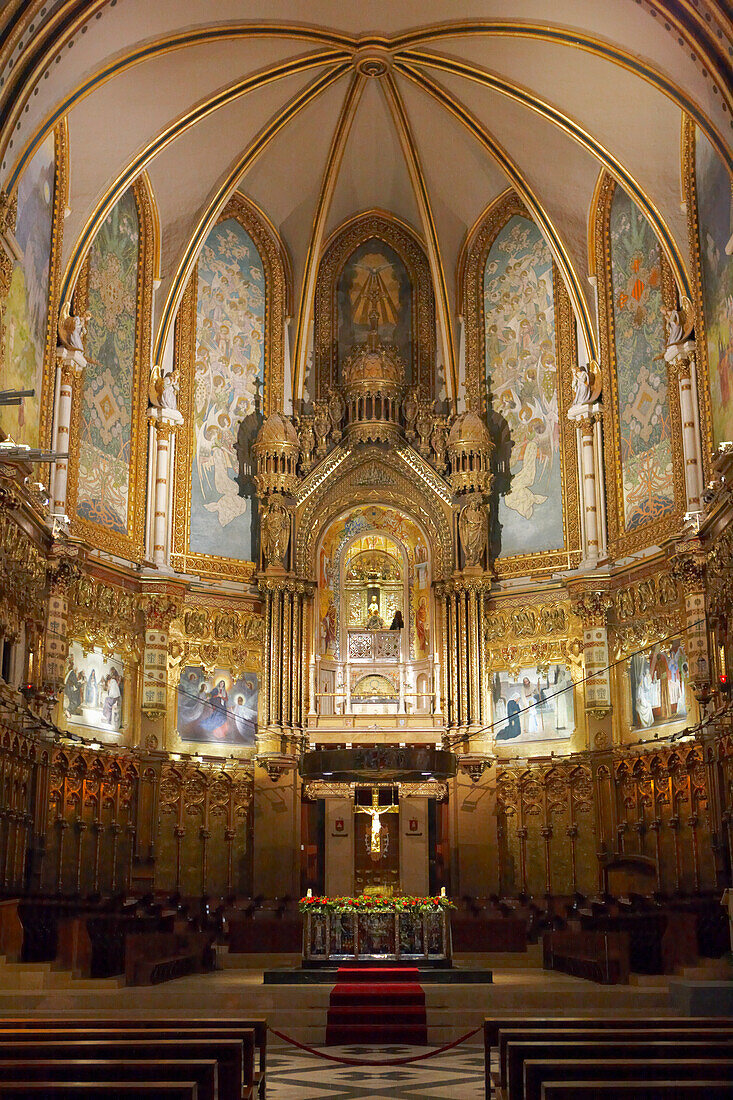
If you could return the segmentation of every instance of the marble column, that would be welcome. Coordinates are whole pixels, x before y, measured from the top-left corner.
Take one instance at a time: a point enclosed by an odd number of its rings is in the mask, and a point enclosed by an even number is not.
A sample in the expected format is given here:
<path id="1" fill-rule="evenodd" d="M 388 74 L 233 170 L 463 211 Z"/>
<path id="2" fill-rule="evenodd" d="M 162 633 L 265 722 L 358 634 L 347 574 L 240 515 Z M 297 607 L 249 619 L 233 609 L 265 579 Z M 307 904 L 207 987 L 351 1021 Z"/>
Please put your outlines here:
<path id="1" fill-rule="evenodd" d="M 689 682 L 698 702 L 703 705 L 709 700 L 711 691 L 711 665 L 708 647 L 708 629 L 705 588 L 706 568 L 706 551 L 700 538 L 696 534 L 673 542 L 669 545 L 671 573 L 681 585 L 684 594 L 686 627 L 685 646 L 689 668 Z"/>
<path id="2" fill-rule="evenodd" d="M 696 346 L 694 340 L 681 345 L 675 345 L 667 349 L 665 356 L 670 386 L 677 385 L 679 394 L 687 511 L 692 512 L 699 512 L 702 508 L 703 474 L 699 424 L 697 409 L 697 396 L 694 380 L 695 354 Z"/>
<path id="3" fill-rule="evenodd" d="M 307 633 L 307 602 L 315 590 L 314 584 L 283 572 L 266 570 L 259 578 L 259 587 L 264 597 L 265 611 L 265 652 L 268 656 L 267 681 L 263 686 L 264 714 L 258 737 L 259 754 L 298 753 L 305 731 L 303 719 L 305 711 L 303 693 L 307 684 L 300 668 L 302 649 L 300 641 Z M 311 664 L 311 710 L 313 705 L 315 670 Z"/>
<path id="4" fill-rule="evenodd" d="M 602 457 L 601 416 L 600 405 L 575 405 L 568 411 L 568 418 L 576 423 L 576 434 L 581 491 L 580 489 L 584 561 L 591 566 L 607 555 L 603 486 L 600 480 L 603 468 Z"/>
<path id="5" fill-rule="evenodd" d="M 612 605 L 612 598 L 605 583 L 600 579 L 595 581 L 590 580 L 581 586 L 569 586 L 572 612 L 580 618 L 583 628 L 585 687 L 585 711 L 589 723 L 590 747 L 605 748 L 610 744 L 610 718 L 612 706 L 611 699 L 607 621 L 607 615 Z"/>
<path id="6" fill-rule="evenodd" d="M 144 578 L 141 582 L 141 593 L 137 601 L 143 614 L 145 638 L 142 677 L 142 711 L 151 723 L 166 717 L 168 707 L 167 691 L 168 687 L 167 668 L 170 624 L 181 612 L 186 586 L 179 582 Z"/>
<path id="7" fill-rule="evenodd" d="M 183 416 L 178 410 L 152 406 L 148 411 L 148 420 L 152 428 L 151 437 L 150 460 L 154 473 L 154 489 L 150 499 L 153 509 L 152 523 L 150 529 L 152 537 L 152 560 L 157 568 L 164 568 L 168 567 L 169 551 L 168 541 L 170 488 L 172 481 L 173 446 L 176 430 L 183 422 Z"/>
<path id="8" fill-rule="evenodd" d="M 45 686 L 52 689 L 60 687 L 64 681 L 68 651 L 69 596 L 71 585 L 81 575 L 78 561 L 79 551 L 78 546 L 67 546 L 64 542 L 52 547 L 49 574 L 49 594 L 45 630 L 44 653 L 44 672 L 43 677 Z"/>
<path id="9" fill-rule="evenodd" d="M 56 365 L 58 400 L 54 421 L 53 451 L 60 454 L 68 454 L 70 449 L 70 429 L 75 387 L 82 377 L 86 364 L 86 359 L 81 352 L 59 347 L 56 353 Z M 51 491 L 52 511 L 53 515 L 63 517 L 66 513 L 68 481 L 68 458 L 56 461 L 53 466 Z"/>
<path id="10" fill-rule="evenodd" d="M 472 739 L 484 740 L 486 735 L 480 731 L 490 723 L 486 685 L 486 655 L 483 635 L 485 596 L 491 585 L 491 576 L 482 570 L 474 572 L 467 569 L 448 580 L 436 584 L 435 593 L 440 606 L 440 620 L 444 631 L 443 648 L 444 660 L 448 667 L 447 681 L 451 687 L 450 705 L 447 709 L 447 725 L 450 733 L 463 733 Z"/>

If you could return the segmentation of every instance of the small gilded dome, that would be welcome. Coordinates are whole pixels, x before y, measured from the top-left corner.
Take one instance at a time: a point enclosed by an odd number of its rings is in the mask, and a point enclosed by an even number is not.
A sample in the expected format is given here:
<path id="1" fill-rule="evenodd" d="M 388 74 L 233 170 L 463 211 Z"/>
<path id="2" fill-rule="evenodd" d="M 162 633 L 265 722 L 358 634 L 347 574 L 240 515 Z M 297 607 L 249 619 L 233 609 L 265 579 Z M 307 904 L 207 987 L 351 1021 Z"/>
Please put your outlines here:
<path id="1" fill-rule="evenodd" d="M 274 412 L 263 422 L 256 439 L 256 447 L 260 449 L 286 446 L 299 447 L 299 443 L 297 433 L 292 423 L 278 412 Z"/>
<path id="2" fill-rule="evenodd" d="M 449 448 L 457 446 L 467 447 L 472 445 L 481 450 L 492 450 L 492 444 L 486 424 L 475 411 L 469 410 L 457 416 L 452 425 L 446 442 Z"/>
<path id="3" fill-rule="evenodd" d="M 345 387 L 382 382 L 397 386 L 403 386 L 405 378 L 405 368 L 397 349 L 391 345 L 379 344 L 375 347 L 366 342 L 353 348 L 342 366 L 342 380 Z"/>

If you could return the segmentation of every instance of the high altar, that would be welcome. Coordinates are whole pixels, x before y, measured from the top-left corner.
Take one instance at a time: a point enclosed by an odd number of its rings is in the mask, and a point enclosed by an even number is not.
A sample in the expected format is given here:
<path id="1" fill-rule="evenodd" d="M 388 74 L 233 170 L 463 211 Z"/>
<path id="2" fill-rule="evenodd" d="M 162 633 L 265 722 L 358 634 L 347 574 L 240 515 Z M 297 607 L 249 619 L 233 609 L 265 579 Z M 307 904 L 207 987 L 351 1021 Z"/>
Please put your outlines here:
<path id="1" fill-rule="evenodd" d="M 371 898 L 367 897 L 348 899 L 328 899 L 306 898 L 302 904 L 303 916 L 303 959 L 306 964 L 315 966 L 363 960 L 408 961 L 425 964 L 451 965 L 451 938 L 449 905 L 440 899 L 418 898 Z"/>

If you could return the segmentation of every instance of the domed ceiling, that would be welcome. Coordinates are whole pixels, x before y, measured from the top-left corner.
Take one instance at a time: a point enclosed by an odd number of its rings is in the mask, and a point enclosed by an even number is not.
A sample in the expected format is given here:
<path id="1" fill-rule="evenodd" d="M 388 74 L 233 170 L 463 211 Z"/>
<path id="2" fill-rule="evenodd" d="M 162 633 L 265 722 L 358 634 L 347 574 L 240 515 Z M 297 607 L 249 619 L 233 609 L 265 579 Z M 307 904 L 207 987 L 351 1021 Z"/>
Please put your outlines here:
<path id="1" fill-rule="evenodd" d="M 117 196 L 145 169 L 156 199 L 161 243 L 155 298 L 153 355 L 162 360 L 182 290 L 208 228 L 234 187 L 254 200 L 279 231 L 291 259 L 295 389 L 304 363 L 316 267 L 325 241 L 345 219 L 378 207 L 414 227 L 424 240 L 435 280 L 440 356 L 456 376 L 461 249 L 486 206 L 510 185 L 520 193 L 549 242 L 570 290 L 587 352 L 595 353 L 593 263 L 588 240 L 589 213 L 600 171 L 607 168 L 635 198 L 654 225 L 683 287 L 688 263 L 686 220 L 680 191 L 680 138 L 683 113 L 691 114 L 731 165 L 730 23 L 722 5 L 674 5 L 644 0 L 523 0 L 446 0 L 266 2 L 262 0 L 106 0 L 24 4 L 11 0 L 5 38 L 0 38 L 1 98 L 6 137 L 0 152 L 2 185 L 13 187 L 38 141 L 63 114 L 67 114 L 71 160 L 69 205 L 63 244 L 64 291 L 68 296 L 95 231 Z"/>

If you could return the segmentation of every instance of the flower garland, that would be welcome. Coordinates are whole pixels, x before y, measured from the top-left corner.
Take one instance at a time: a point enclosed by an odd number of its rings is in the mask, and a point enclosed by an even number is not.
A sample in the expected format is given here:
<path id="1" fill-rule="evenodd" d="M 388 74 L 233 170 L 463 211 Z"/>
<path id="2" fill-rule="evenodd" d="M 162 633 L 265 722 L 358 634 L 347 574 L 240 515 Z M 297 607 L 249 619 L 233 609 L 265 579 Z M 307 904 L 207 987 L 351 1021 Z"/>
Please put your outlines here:
<path id="1" fill-rule="evenodd" d="M 455 907 L 449 898 L 440 896 L 432 897 L 424 897 L 367 895 L 355 897 L 324 897 L 313 896 L 300 898 L 299 905 L 301 913 L 328 913 L 373 912 L 373 911 L 422 914 L 439 913 Z"/>

